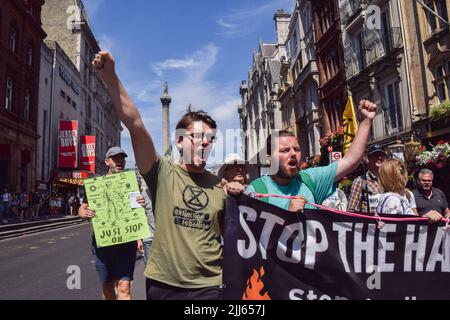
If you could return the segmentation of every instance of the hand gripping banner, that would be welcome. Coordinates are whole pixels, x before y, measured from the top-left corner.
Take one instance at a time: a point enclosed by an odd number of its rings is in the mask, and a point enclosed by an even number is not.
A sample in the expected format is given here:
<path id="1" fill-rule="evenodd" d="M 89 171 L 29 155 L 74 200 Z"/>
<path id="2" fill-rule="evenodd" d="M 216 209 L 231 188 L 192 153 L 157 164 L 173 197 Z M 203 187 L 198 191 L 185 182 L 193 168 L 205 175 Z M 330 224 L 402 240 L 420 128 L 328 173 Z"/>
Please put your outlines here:
<path id="1" fill-rule="evenodd" d="M 322 210 L 306 210 L 302 213 L 292 213 L 250 197 L 243 195 L 237 198 L 227 197 L 224 230 L 224 299 L 265 300 L 324 300 L 347 299 L 397 299 L 401 300 L 450 299 L 450 230 L 445 223 L 431 224 L 418 217 L 406 219 L 402 216 L 380 215 L 379 220 L 387 219 L 384 223 L 367 217 L 343 215 Z"/>

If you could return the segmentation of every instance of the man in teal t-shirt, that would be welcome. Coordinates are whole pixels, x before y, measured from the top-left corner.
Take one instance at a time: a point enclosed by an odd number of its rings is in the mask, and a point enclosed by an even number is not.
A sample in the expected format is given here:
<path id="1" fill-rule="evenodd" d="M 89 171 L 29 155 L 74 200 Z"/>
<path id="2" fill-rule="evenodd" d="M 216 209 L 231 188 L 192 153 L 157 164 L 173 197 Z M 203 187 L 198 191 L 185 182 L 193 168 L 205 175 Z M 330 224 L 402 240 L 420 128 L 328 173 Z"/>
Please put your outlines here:
<path id="1" fill-rule="evenodd" d="M 328 166 L 308 169 L 303 171 L 303 173 L 308 175 L 312 182 L 313 187 L 309 186 L 301 179 L 299 174 L 296 178 L 291 179 L 288 185 L 281 185 L 274 181 L 273 177 L 266 175 L 260 178 L 267 189 L 267 194 L 275 194 L 291 196 L 296 196 L 301 195 L 310 203 L 320 203 L 334 193 L 335 189 L 335 183 L 334 185 L 338 163 L 336 162 Z M 287 210 L 289 209 L 291 203 L 290 199 L 270 197 L 266 198 L 267 202 Z M 254 184 L 250 184 L 247 188 L 247 192 L 256 192 Z M 307 209 L 315 209 L 315 207 L 307 203 L 304 207 Z"/>
<path id="2" fill-rule="evenodd" d="M 301 211 L 305 208 L 310 209 L 315 207 L 305 203 L 307 202 L 320 204 L 335 191 L 335 183 L 357 168 L 363 156 L 373 121 L 376 114 L 376 105 L 370 101 L 362 100 L 359 105 L 362 120 L 357 133 L 350 148 L 341 160 L 327 166 L 309 169 L 299 172 L 301 157 L 300 146 L 294 134 L 288 131 L 279 131 L 269 136 L 267 140 L 267 151 L 270 157 L 272 167 L 277 169 L 276 174 L 269 176 L 264 176 L 252 182 L 247 188 L 247 192 L 253 192 L 267 194 L 275 194 L 296 197 L 292 199 L 277 198 L 273 197 L 261 199 L 264 201 L 290 211 L 295 212 Z"/>

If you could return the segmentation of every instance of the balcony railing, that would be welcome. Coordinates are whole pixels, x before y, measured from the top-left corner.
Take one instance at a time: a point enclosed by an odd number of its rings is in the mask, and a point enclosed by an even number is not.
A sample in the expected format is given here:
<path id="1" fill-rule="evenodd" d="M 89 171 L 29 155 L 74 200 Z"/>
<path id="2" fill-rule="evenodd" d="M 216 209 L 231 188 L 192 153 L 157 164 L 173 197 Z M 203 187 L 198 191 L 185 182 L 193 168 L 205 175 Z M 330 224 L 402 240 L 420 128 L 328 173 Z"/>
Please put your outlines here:
<path id="1" fill-rule="evenodd" d="M 378 60 L 387 55 L 396 49 L 401 48 L 403 45 L 401 30 L 399 27 L 393 27 L 376 39 L 374 41 L 371 45 L 366 48 L 366 59 L 367 65 L 371 65 Z"/>
<path id="2" fill-rule="evenodd" d="M 349 79 L 354 76 L 360 73 L 361 69 L 358 62 L 358 59 L 354 58 L 350 59 L 352 60 L 346 61 L 346 79 Z"/>
<path id="3" fill-rule="evenodd" d="M 367 0 L 344 0 L 344 7 L 341 12 L 342 14 L 342 23 L 345 25 L 349 24 L 353 19 L 360 11 L 366 7 L 366 4 Z"/>

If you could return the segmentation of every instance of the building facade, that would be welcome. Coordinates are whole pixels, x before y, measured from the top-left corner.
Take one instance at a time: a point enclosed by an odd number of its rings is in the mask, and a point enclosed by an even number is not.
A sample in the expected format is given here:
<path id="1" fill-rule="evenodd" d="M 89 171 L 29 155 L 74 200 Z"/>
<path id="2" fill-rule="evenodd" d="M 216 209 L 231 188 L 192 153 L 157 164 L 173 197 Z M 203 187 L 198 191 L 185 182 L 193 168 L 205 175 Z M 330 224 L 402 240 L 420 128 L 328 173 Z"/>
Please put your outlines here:
<path id="1" fill-rule="evenodd" d="M 80 73 L 80 110 L 84 111 L 85 119 L 84 127 L 86 135 L 96 135 L 96 173 L 102 174 L 106 172 L 105 159 L 105 154 L 109 147 L 120 145 L 120 135 L 122 128 L 120 122 L 114 112 L 110 98 L 103 83 L 91 66 L 91 62 L 96 54 L 100 49 L 98 42 L 91 30 L 86 10 L 81 0 L 46 0 L 42 14 L 43 26 L 48 35 L 47 39 L 57 41 Z"/>
<path id="2" fill-rule="evenodd" d="M 245 153 L 245 158 L 255 164 L 263 165 L 266 164 L 265 149 L 267 138 L 274 129 L 280 129 L 282 126 L 282 111 L 279 101 L 281 57 L 286 55 L 284 44 L 288 34 L 290 18 L 290 14 L 286 13 L 282 11 L 278 11 L 274 17 L 277 35 L 277 44 L 271 44 L 260 42 L 259 47 L 259 51 L 254 51 L 252 68 L 249 72 L 247 81 L 243 81 L 240 87 L 240 92 L 242 100 L 242 105 L 239 109 L 241 128 L 243 132 L 242 143 Z"/>
<path id="3" fill-rule="evenodd" d="M 39 99 L 38 133 L 40 137 L 38 141 L 36 177 L 38 183 L 43 189 L 42 185 L 46 185 L 52 178 L 57 170 L 58 143 L 59 125 L 59 120 L 74 120 L 78 121 L 78 136 L 85 135 L 85 112 L 81 108 L 80 74 L 75 66 L 67 55 L 55 41 L 47 40 L 42 44 L 41 53 L 41 66 Z"/>
<path id="4" fill-rule="evenodd" d="M 375 102 L 379 108 L 372 130 L 372 143 L 388 144 L 403 138 L 411 136 L 412 116 L 415 112 L 410 96 L 411 90 L 408 72 L 409 68 L 404 49 L 404 31 L 402 27 L 402 16 L 398 1 L 394 0 L 372 1 L 367 0 L 355 1 L 341 0 L 340 4 L 346 71 L 346 77 L 348 88 L 356 104 L 362 99 L 367 98 Z"/>
<path id="5" fill-rule="evenodd" d="M 447 122 L 431 121 L 429 117 L 432 110 L 440 104 L 450 99 L 450 26 L 449 22 L 450 10 L 450 3 L 445 0 L 430 0 L 426 1 L 400 2 L 403 15 L 402 22 L 406 40 L 404 45 L 410 69 L 411 97 L 413 108 L 413 128 L 416 138 L 434 142 L 442 139 L 447 140 L 450 136 L 450 129 Z"/>
<path id="6" fill-rule="evenodd" d="M 296 134 L 300 144 L 303 160 L 320 154 L 320 147 L 319 140 L 321 136 L 321 126 L 319 112 L 319 98 L 318 94 L 319 82 L 319 75 L 316 60 L 314 31 L 312 15 L 312 6 L 311 1 L 306 1 L 302 0 L 296 2 L 296 7 L 292 15 L 289 35 L 286 42 L 287 52 L 287 56 L 289 63 L 289 73 L 292 80 L 292 89 L 293 113 L 295 119 L 292 129 Z"/>
<path id="7" fill-rule="evenodd" d="M 342 115 L 345 107 L 346 97 L 345 75 L 344 60 L 342 44 L 340 20 L 338 0 L 312 0 L 314 32 L 315 34 L 316 58 L 319 74 L 319 90 L 320 112 L 322 119 L 322 135 L 327 136 L 338 129 L 342 124 Z"/>
<path id="8" fill-rule="evenodd" d="M 35 189 L 36 156 L 38 135 L 37 129 L 40 56 L 41 52 L 40 45 L 46 35 L 41 26 L 41 10 L 44 0 L 1 0 L 0 5 L 0 97 L 1 104 L 0 111 L 0 187 L 7 187 L 12 191 L 26 190 L 27 191 Z"/>

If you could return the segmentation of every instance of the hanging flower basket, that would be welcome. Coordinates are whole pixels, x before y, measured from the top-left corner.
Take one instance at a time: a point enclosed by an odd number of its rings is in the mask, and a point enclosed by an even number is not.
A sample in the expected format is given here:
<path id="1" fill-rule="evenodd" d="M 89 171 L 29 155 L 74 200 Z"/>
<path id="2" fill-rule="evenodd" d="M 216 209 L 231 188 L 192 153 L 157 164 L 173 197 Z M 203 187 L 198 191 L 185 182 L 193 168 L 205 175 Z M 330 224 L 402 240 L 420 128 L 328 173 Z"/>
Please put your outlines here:
<path id="1" fill-rule="evenodd" d="M 441 170 L 447 166 L 450 162 L 450 147 L 449 142 L 443 141 L 439 141 L 436 146 L 432 146 L 431 150 L 426 150 L 424 146 L 422 146 L 418 149 L 420 150 L 417 156 L 415 165 L 412 169 L 413 173 L 416 174 L 422 169 L 426 168 L 434 171 Z"/>
<path id="2" fill-rule="evenodd" d="M 321 138 L 320 141 L 321 146 L 325 148 L 330 152 L 335 151 L 342 151 L 343 149 L 344 135 L 344 129 L 343 127 L 339 127 L 336 131 L 332 133 L 328 136 Z"/>

